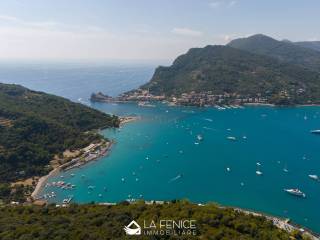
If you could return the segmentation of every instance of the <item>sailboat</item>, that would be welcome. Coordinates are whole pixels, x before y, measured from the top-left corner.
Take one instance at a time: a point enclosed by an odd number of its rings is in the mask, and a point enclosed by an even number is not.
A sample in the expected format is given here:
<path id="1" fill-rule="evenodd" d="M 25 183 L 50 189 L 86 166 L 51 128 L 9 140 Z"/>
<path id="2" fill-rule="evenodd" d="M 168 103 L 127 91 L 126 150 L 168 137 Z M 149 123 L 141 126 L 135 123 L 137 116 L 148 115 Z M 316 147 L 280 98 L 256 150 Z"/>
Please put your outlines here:
<path id="1" fill-rule="evenodd" d="M 262 171 L 260 171 L 259 166 L 261 165 L 257 165 L 257 168 L 256 173 L 258 176 L 263 175 Z"/>

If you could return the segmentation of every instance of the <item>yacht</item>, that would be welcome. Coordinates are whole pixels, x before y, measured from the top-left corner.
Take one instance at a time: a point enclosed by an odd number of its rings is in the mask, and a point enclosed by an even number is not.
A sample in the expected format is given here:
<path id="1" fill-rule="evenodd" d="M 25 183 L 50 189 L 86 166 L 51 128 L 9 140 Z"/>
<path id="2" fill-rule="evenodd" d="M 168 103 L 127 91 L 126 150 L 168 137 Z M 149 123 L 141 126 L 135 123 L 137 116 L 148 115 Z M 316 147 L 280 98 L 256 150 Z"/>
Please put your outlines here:
<path id="1" fill-rule="evenodd" d="M 306 197 L 305 193 L 304 193 L 298 189 L 284 189 L 284 191 L 292 195 L 295 195 L 296 196 L 305 198 Z"/>
<path id="2" fill-rule="evenodd" d="M 307 175 L 312 179 L 318 181 L 319 181 L 319 177 L 316 175 Z"/>
<path id="3" fill-rule="evenodd" d="M 236 137 L 229 136 L 228 138 L 227 136 L 227 139 L 232 141 L 236 141 Z"/>
<path id="4" fill-rule="evenodd" d="M 320 134 L 320 129 L 316 129 L 318 130 L 311 130 L 310 132 L 313 134 Z"/>

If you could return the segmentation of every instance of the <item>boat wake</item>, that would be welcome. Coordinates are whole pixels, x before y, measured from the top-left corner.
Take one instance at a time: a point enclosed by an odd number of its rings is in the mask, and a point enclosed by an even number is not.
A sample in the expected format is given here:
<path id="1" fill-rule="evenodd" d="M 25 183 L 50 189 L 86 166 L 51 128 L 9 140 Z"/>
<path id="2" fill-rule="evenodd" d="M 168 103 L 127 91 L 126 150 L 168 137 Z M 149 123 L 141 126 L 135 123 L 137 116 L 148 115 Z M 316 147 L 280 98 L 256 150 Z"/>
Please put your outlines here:
<path id="1" fill-rule="evenodd" d="M 180 179 L 180 177 L 181 179 L 183 175 L 181 174 L 180 174 L 175 177 L 169 180 L 169 183 L 171 183 Z"/>

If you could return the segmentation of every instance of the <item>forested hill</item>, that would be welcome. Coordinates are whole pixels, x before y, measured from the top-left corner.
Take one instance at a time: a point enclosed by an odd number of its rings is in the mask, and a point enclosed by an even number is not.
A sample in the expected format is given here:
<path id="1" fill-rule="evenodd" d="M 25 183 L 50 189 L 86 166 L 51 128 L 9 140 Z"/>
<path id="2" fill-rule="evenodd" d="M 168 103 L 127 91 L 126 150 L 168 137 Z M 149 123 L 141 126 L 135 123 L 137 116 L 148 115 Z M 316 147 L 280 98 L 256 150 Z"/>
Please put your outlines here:
<path id="1" fill-rule="evenodd" d="M 242 213 L 228 208 L 219 208 L 213 204 L 202 206 L 180 201 L 180 202 L 165 204 L 153 204 L 149 205 L 142 203 L 129 204 L 125 202 L 114 206 L 90 205 L 71 205 L 68 207 L 56 207 L 51 205 L 45 208 L 33 206 L 4 207 L 0 208 L 0 239 L 6 240 L 17 239 L 15 240 L 34 239 L 42 240 L 51 239 L 85 239 L 90 240 L 141 239 L 145 240 L 150 239 L 181 239 L 188 240 L 192 239 L 233 240 L 289 240 L 308 239 L 296 230 L 290 234 L 274 226 L 271 221 L 267 220 L 263 217 L 259 217 Z M 160 232 L 158 221 L 163 220 L 191 220 L 195 221 L 195 235 L 191 234 L 189 235 L 185 234 L 177 235 L 171 234 L 145 235 L 144 220 L 147 226 L 153 220 L 157 225 L 158 232 Z M 142 227 L 140 236 L 127 236 L 123 230 L 133 219 Z M 166 232 L 167 230 L 162 226 L 161 231 Z M 171 232 L 172 229 L 167 228 Z"/>
<path id="2" fill-rule="evenodd" d="M 298 64 L 316 71 L 320 71 L 320 52 L 313 48 L 319 47 L 316 42 L 311 43 L 313 42 L 296 43 L 288 41 L 279 41 L 277 40 L 262 34 L 258 34 L 246 38 L 242 38 L 236 39 L 230 42 L 228 46 L 239 49 L 247 51 L 254 53 L 272 57 L 280 61 L 294 64 Z"/>
<path id="3" fill-rule="evenodd" d="M 302 42 L 294 42 L 294 44 L 302 47 L 311 49 L 317 51 L 319 51 L 320 53 L 320 41 L 304 41 Z"/>
<path id="4" fill-rule="evenodd" d="M 272 57 L 252 53 L 227 46 L 206 46 L 208 47 L 190 49 L 187 53 L 178 57 L 170 67 L 158 67 L 150 82 L 140 88 L 147 89 L 153 94 L 159 95 L 163 94 L 167 96 L 176 95 L 193 91 L 199 92 L 210 91 L 214 94 L 234 93 L 246 96 L 255 96 L 259 95 L 270 99 L 274 98 L 283 92 L 290 95 L 291 100 L 295 103 L 305 103 L 310 101 L 319 102 L 320 98 L 320 76 L 318 72 L 299 65 L 291 64 Z"/>
<path id="5" fill-rule="evenodd" d="M 43 166 L 47 165 L 54 155 L 62 152 L 67 149 L 74 149 L 88 145 L 92 141 L 98 140 L 101 136 L 89 131 L 96 129 L 108 127 L 118 126 L 119 120 L 117 117 L 108 115 L 80 104 L 72 102 L 66 99 L 40 92 L 32 91 L 21 86 L 5 84 L 0 84 L 0 183 L 17 180 L 17 179 L 47 173 Z"/>

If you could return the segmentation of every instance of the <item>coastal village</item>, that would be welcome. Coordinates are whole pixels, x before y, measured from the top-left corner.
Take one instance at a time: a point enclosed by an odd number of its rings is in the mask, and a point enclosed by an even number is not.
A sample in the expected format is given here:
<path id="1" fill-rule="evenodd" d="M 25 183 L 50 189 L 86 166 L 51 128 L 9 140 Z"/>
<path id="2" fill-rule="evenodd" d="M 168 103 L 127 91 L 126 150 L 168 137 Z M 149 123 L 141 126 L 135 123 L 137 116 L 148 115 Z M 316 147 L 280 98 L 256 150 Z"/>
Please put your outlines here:
<path id="1" fill-rule="evenodd" d="M 111 97 L 100 92 L 95 94 L 94 92 L 91 96 L 91 101 L 102 102 L 139 102 L 140 105 L 144 105 L 150 102 L 160 102 L 167 103 L 172 106 L 176 105 L 189 106 L 198 106 L 202 107 L 209 106 L 239 106 L 247 104 L 268 104 L 268 99 L 260 95 L 262 94 L 257 94 L 257 97 L 245 97 L 236 93 L 232 94 L 227 93 L 221 94 L 215 94 L 211 91 L 202 92 L 198 92 L 192 91 L 188 93 L 183 93 L 179 96 L 175 96 L 167 97 L 164 95 L 155 95 L 151 94 L 148 90 L 140 89 L 136 90 L 122 94 L 117 97 Z M 287 96 L 287 92 L 282 92 L 283 96 Z"/>

